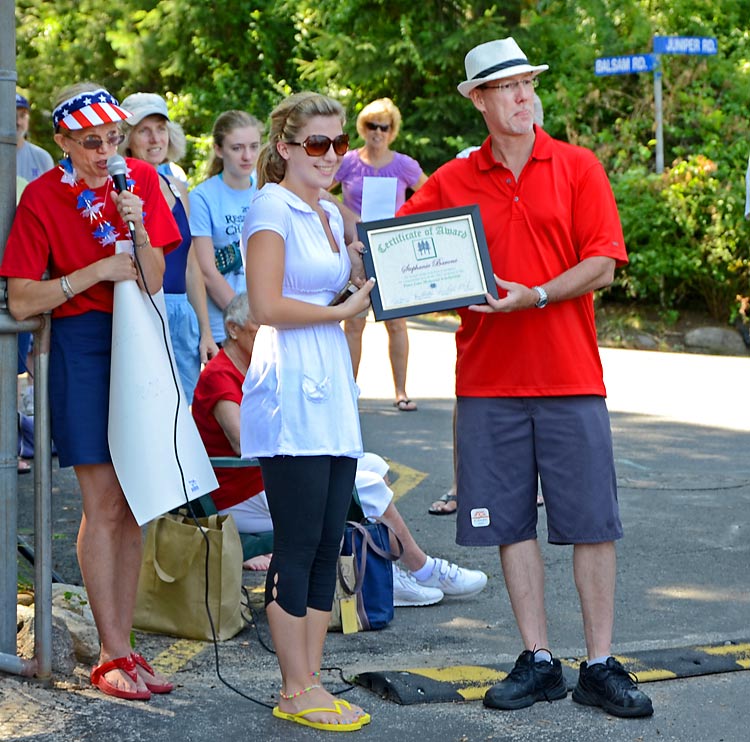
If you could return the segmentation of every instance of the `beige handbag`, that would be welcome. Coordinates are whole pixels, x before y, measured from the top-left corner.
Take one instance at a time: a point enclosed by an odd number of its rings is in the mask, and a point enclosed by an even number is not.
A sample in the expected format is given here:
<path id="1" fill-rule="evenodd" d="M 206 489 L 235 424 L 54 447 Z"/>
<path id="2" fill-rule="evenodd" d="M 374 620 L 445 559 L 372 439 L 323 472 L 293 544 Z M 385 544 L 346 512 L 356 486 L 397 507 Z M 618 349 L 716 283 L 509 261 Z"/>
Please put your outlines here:
<path id="1" fill-rule="evenodd" d="M 199 527 L 189 516 L 168 514 L 152 520 L 147 529 L 133 625 L 136 629 L 192 639 L 212 640 L 213 636 L 206 606 L 206 574 L 208 574 L 208 604 L 217 639 L 226 640 L 237 634 L 244 626 L 241 610 L 242 564 L 242 546 L 234 519 L 230 516 L 213 515 L 198 519 Z M 205 563 L 208 550 L 208 569 Z"/>

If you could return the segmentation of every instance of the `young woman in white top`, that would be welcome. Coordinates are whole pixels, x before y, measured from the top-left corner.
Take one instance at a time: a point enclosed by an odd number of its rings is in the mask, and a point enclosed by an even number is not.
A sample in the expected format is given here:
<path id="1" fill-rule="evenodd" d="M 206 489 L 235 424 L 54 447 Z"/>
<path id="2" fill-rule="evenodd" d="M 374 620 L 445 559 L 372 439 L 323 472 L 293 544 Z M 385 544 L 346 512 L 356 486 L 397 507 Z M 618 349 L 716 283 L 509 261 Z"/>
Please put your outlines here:
<path id="1" fill-rule="evenodd" d="M 337 558 L 356 473 L 356 461 L 363 453 L 357 405 L 357 391 L 347 344 L 340 322 L 368 308 L 373 281 L 365 281 L 359 243 L 346 248 L 343 240 L 344 225 L 338 208 L 320 194 L 328 188 L 349 142 L 343 131 L 344 113 L 339 103 L 317 93 L 298 93 L 285 100 L 272 112 L 269 139 L 258 160 L 259 191 L 254 198 L 243 229 L 250 308 L 260 326 L 243 391 L 241 410 L 241 447 L 243 457 L 259 457 L 274 529 L 274 549 L 266 584 L 266 609 L 282 676 L 280 700 L 273 713 L 280 718 L 321 729 L 359 729 L 371 719 L 361 709 L 331 695 L 320 684 L 319 673 L 335 587 Z M 360 288 L 339 304 L 330 304 L 351 278 Z"/>

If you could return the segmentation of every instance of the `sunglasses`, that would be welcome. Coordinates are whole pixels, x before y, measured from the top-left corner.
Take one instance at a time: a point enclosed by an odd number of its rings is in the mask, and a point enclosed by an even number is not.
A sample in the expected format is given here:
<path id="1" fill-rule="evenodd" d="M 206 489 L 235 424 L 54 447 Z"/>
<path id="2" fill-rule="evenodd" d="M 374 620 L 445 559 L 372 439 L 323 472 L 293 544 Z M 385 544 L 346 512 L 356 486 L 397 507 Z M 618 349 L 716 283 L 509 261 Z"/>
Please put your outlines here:
<path id="1" fill-rule="evenodd" d="M 369 122 L 365 122 L 365 127 L 371 131 L 375 131 L 379 130 L 385 133 L 389 131 L 391 127 L 391 124 L 380 124 L 373 122 L 367 121 Z"/>
<path id="2" fill-rule="evenodd" d="M 125 137 L 124 135 L 117 132 L 111 132 L 104 141 L 101 137 L 94 135 L 87 136 L 82 139 L 77 139 L 68 135 L 67 138 L 88 150 L 97 150 L 103 147 L 105 143 L 109 146 L 117 147 L 124 141 Z"/>
<path id="3" fill-rule="evenodd" d="M 291 141 L 285 142 L 289 145 L 299 146 L 303 147 L 308 156 L 324 156 L 332 145 L 336 156 L 343 156 L 349 150 L 349 138 L 348 134 L 341 134 L 332 139 L 324 135 L 310 135 L 302 142 L 295 142 Z"/>

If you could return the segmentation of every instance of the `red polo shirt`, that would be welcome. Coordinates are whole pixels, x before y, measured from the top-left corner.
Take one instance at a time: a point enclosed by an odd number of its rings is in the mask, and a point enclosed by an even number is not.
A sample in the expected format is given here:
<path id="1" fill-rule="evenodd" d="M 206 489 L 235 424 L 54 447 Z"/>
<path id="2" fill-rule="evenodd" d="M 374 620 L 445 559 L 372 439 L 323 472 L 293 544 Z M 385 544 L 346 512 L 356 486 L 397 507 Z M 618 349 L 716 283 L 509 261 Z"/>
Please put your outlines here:
<path id="1" fill-rule="evenodd" d="M 532 154 L 518 178 L 492 155 L 490 138 L 466 159 L 454 159 L 438 169 L 398 212 L 399 216 L 478 203 L 494 272 L 500 279 L 532 286 L 547 282 L 587 258 L 599 255 L 614 258 L 620 266 L 628 261 L 615 199 L 603 168 L 591 151 L 553 139 L 537 126 Z M 594 319 L 592 292 L 583 296 L 537 309 L 487 315 L 460 309 L 461 325 L 457 333 L 456 395 L 462 396 L 555 396 L 605 394 Z"/>

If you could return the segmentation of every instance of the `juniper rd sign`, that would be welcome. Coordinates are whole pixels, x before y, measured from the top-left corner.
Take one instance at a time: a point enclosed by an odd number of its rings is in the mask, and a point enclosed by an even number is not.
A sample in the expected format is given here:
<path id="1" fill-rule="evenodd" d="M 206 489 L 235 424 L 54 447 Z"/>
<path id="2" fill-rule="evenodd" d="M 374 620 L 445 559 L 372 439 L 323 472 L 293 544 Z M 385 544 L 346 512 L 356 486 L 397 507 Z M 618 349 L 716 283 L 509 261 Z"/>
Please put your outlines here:
<path id="1" fill-rule="evenodd" d="M 653 50 L 654 54 L 676 54 L 699 55 L 716 55 L 718 51 L 718 46 L 717 39 L 713 37 L 692 37 L 670 36 L 653 36 Z"/>

